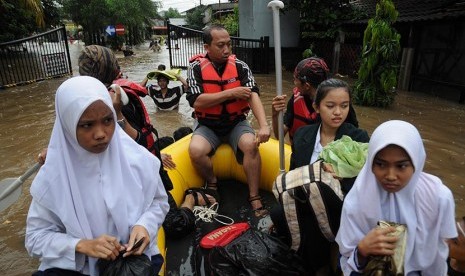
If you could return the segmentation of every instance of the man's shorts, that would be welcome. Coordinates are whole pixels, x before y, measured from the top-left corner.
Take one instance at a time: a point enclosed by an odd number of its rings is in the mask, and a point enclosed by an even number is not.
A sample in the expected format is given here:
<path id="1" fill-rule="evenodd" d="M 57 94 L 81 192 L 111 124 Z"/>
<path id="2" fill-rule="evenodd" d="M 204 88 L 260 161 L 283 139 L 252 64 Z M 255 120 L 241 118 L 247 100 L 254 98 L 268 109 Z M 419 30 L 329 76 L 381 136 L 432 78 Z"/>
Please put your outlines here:
<path id="1" fill-rule="evenodd" d="M 255 132 L 247 120 L 244 120 L 235 125 L 235 126 L 227 135 L 223 136 L 219 136 L 211 129 L 206 126 L 196 123 L 197 124 L 194 128 L 193 135 L 200 135 L 206 139 L 210 143 L 212 150 L 209 155 L 213 156 L 216 150 L 220 145 L 224 143 L 228 143 L 233 149 L 238 163 L 242 165 L 243 159 L 243 152 L 238 148 L 238 144 L 240 139 L 243 134 L 250 133 L 254 135 Z"/>

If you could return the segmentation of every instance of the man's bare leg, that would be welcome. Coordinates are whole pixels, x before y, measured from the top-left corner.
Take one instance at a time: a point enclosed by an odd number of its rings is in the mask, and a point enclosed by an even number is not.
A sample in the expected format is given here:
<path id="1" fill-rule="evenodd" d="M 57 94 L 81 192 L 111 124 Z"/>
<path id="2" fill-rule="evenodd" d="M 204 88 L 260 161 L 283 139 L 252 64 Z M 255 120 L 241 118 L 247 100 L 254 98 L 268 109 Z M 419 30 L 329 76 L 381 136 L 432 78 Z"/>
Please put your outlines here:
<path id="1" fill-rule="evenodd" d="M 206 180 L 207 184 L 215 184 L 216 186 L 217 180 L 215 175 L 214 175 L 212 162 L 210 157 L 207 155 L 211 152 L 212 148 L 210 144 L 203 136 L 199 135 L 193 135 L 189 147 L 189 154 L 192 163 L 197 172 Z"/>
<path id="2" fill-rule="evenodd" d="M 256 216 L 260 216 L 266 214 L 266 210 L 260 210 L 263 206 L 261 199 L 259 195 L 259 186 L 261 171 L 261 157 L 258 148 L 255 143 L 255 135 L 250 133 L 246 133 L 241 136 L 238 146 L 244 154 L 243 163 L 244 170 L 246 175 L 247 181 L 249 188 L 249 200 L 253 210 L 257 210 L 255 213 Z"/>

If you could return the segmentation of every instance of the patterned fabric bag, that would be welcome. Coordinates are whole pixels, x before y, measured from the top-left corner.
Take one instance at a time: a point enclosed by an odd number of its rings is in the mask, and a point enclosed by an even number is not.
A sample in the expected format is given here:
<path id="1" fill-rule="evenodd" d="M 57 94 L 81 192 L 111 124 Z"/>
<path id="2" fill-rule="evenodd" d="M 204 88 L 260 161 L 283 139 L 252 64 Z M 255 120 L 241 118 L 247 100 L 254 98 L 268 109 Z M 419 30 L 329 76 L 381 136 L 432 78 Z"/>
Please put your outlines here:
<path id="1" fill-rule="evenodd" d="M 399 224 L 392 222 L 383 221 L 379 221 L 377 227 L 384 228 L 392 226 L 396 228 L 396 231 L 390 234 L 399 238 L 396 244 L 395 254 L 392 256 L 375 256 L 371 257 L 366 266 L 364 270 L 362 275 L 367 276 L 393 276 L 404 275 L 404 260 L 407 238 L 407 227 L 403 224 Z"/>
<path id="2" fill-rule="evenodd" d="M 309 206 L 313 211 L 318 222 L 321 232 L 328 241 L 334 241 L 337 229 L 332 229 L 330 219 L 327 214 L 325 198 L 322 194 L 322 186 L 328 186 L 342 204 L 343 194 L 339 180 L 335 179 L 331 174 L 323 170 L 323 161 L 319 160 L 312 164 L 300 167 L 282 174 L 276 178 L 273 187 L 273 193 L 283 207 L 287 224 L 291 238 L 291 248 L 297 251 L 300 246 L 301 240 L 301 230 L 300 230 L 298 213 L 296 209 L 296 201 L 303 202 L 309 202 Z M 302 194 L 303 191 L 304 198 L 300 198 L 297 194 Z"/>

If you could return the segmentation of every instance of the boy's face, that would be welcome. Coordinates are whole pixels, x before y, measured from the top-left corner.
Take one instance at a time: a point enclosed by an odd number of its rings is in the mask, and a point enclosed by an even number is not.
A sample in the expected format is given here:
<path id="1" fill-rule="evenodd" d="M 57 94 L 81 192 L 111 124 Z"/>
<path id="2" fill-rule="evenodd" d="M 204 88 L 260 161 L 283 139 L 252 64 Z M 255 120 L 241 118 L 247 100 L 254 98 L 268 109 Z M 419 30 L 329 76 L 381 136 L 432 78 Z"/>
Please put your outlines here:
<path id="1" fill-rule="evenodd" d="M 80 146 L 86 150 L 93 153 L 100 153 L 106 150 L 111 140 L 115 130 L 115 122 L 113 113 L 109 107 L 103 102 L 99 100 L 93 103 L 84 111 L 77 124 L 76 131 L 77 140 Z"/>
<path id="2" fill-rule="evenodd" d="M 414 172 L 414 167 L 410 157 L 404 149 L 396 145 L 388 145 L 388 146 L 379 151 L 375 156 L 372 166 L 372 170 L 379 184 L 386 191 L 392 193 L 398 192 L 408 184 Z"/>
<path id="3" fill-rule="evenodd" d="M 159 83 L 157 84 L 161 87 L 160 88 L 164 89 L 167 88 L 168 83 L 169 83 L 168 79 L 161 77 L 160 77 L 157 82 Z"/>

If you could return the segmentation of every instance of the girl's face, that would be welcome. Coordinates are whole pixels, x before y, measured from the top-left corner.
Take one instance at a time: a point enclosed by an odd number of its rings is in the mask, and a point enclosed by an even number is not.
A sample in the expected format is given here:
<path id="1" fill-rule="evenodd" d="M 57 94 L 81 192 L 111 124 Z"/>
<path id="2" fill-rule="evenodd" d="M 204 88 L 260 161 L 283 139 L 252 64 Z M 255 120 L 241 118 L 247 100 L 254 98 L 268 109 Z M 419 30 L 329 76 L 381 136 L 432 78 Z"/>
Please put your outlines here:
<path id="1" fill-rule="evenodd" d="M 78 122 L 76 132 L 77 140 L 80 146 L 86 150 L 93 153 L 100 153 L 106 150 L 111 140 L 115 130 L 115 121 L 111 109 L 103 102 L 99 100 L 91 104 L 83 113 Z"/>
<path id="2" fill-rule="evenodd" d="M 314 108 L 320 116 L 322 123 L 323 127 L 332 128 L 339 128 L 346 119 L 348 115 L 349 110 L 350 98 L 348 91 L 344 88 L 335 88 L 327 92 L 326 96 L 322 99 L 319 105 L 314 104 Z"/>
<path id="3" fill-rule="evenodd" d="M 299 78 L 294 77 L 294 85 L 303 95 L 307 95 L 311 97 L 313 99 L 315 95 L 314 95 L 316 91 L 310 84 L 305 82 L 305 83 L 298 79 Z"/>
<path id="4" fill-rule="evenodd" d="M 392 193 L 398 192 L 408 184 L 414 172 L 414 166 L 408 154 L 403 148 L 396 145 L 388 145 L 388 146 L 379 151 L 375 156 L 372 166 L 372 170 L 379 184 L 386 191 Z"/>

